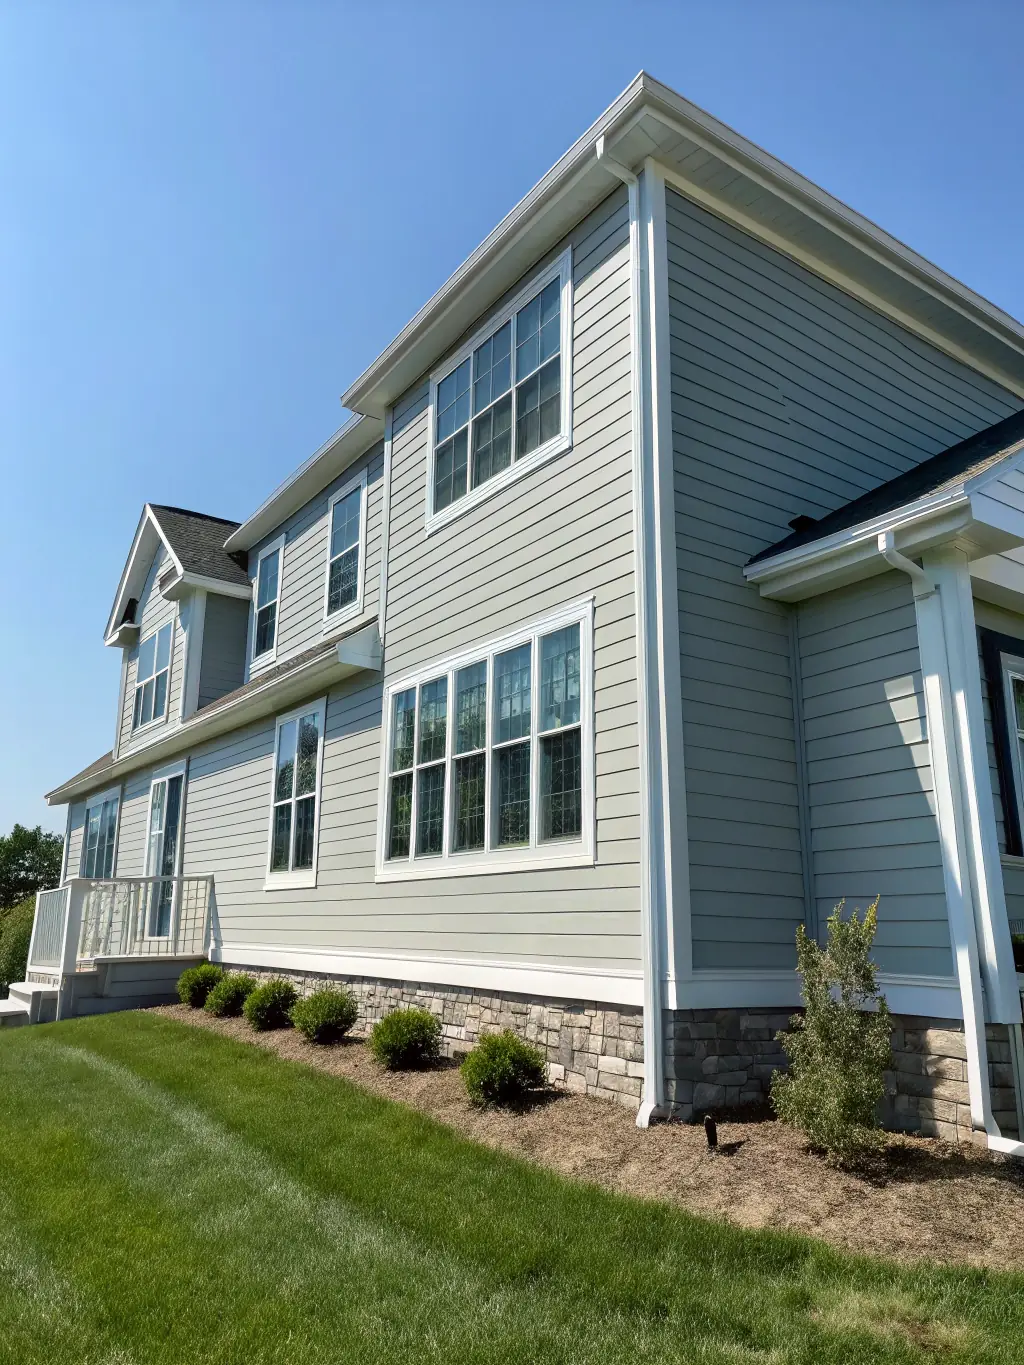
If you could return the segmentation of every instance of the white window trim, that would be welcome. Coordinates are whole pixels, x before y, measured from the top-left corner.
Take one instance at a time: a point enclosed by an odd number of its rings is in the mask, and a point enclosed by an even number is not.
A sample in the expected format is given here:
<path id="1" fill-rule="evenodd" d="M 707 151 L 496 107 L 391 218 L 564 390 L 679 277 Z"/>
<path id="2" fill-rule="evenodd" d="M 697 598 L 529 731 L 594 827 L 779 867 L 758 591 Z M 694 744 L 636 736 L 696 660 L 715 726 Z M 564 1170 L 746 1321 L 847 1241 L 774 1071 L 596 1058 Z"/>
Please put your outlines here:
<path id="1" fill-rule="evenodd" d="M 586 598 L 534 619 L 501 636 L 493 637 L 388 682 L 384 688 L 378 801 L 375 880 L 381 882 L 446 878 L 558 867 L 593 866 L 596 860 L 594 697 L 595 693 L 593 598 Z M 451 680 L 456 670 L 576 623 L 580 626 L 581 720 L 581 839 L 539 842 L 539 745 L 531 740 L 531 789 L 530 844 L 526 847 L 457 853 L 450 850 L 454 759 L 454 694 Z M 386 858 L 394 695 L 444 675 L 449 675 L 446 768 L 444 853 L 427 857 L 415 856 L 416 810 L 413 806 L 409 858 L 395 861 Z M 487 754 L 492 755 L 491 732 L 493 713 L 493 668 L 489 662 L 487 704 Z M 532 714 L 539 714 L 540 671 L 536 649 L 532 669 Z M 488 791 L 491 782 L 489 758 Z"/>
<path id="2" fill-rule="evenodd" d="M 85 864 L 87 845 L 88 816 L 90 809 L 103 805 L 106 801 L 116 799 L 118 803 L 114 831 L 114 843 L 111 874 L 111 878 L 116 877 L 118 847 L 122 804 L 122 785 L 118 784 L 101 792 L 93 794 L 86 798 L 84 804 L 82 831 L 82 842 L 79 859 L 79 876 L 86 877 Z M 105 880 L 101 878 L 94 880 Z"/>
<path id="3" fill-rule="evenodd" d="M 341 624 L 362 614 L 365 580 L 368 469 L 364 468 L 359 475 L 351 479 L 330 497 L 327 509 L 327 539 L 323 604 L 324 634 L 331 633 Z M 357 589 L 354 601 L 332 613 L 328 611 L 333 513 L 335 505 L 349 495 L 356 487 L 360 488 L 360 510 L 357 579 Z"/>
<path id="4" fill-rule="evenodd" d="M 1024 831 L 1024 758 L 1021 753 L 1021 747 L 1024 741 L 1019 738 L 1013 689 L 1013 682 L 1015 678 L 1024 683 L 1024 656 L 1015 656 L 1004 653 L 1000 654 L 1001 668 L 1004 692 L 1004 706 L 1013 773 L 1014 793 L 1021 830 Z"/>
<path id="5" fill-rule="evenodd" d="M 252 587 L 252 622 L 249 658 L 249 672 L 251 678 L 277 662 L 282 616 L 283 586 L 286 537 L 283 533 L 264 547 L 258 555 Z M 271 650 L 258 656 L 255 655 L 258 611 L 257 603 L 260 567 L 263 560 L 276 551 L 279 552 L 274 642 Z"/>
<path id="6" fill-rule="evenodd" d="M 157 785 L 178 776 L 182 777 L 182 786 L 179 810 L 178 844 L 175 854 L 175 867 L 171 876 L 180 878 L 183 860 L 185 833 L 184 828 L 186 797 L 187 762 L 182 758 L 152 771 L 148 795 L 144 863 L 146 877 L 155 877 L 160 875 L 149 870 L 152 827 L 153 789 Z M 177 933 L 178 897 L 175 893 L 172 897 L 170 929 L 167 935 L 154 935 L 149 933 L 150 915 L 147 906 L 143 932 L 143 941 L 163 943 L 174 939 Z"/>
<path id="7" fill-rule="evenodd" d="M 430 534 L 448 524 L 549 460 L 572 446 L 572 371 L 572 306 L 573 302 L 572 251 L 570 246 L 544 270 L 534 276 L 502 310 L 491 315 L 459 350 L 451 354 L 430 376 L 428 419 L 428 449 L 425 530 Z M 468 487 L 471 470 L 472 450 L 467 451 L 467 494 L 439 512 L 434 511 L 435 466 L 437 389 L 441 381 L 471 355 L 475 349 L 552 280 L 561 277 L 560 319 L 561 395 L 561 429 L 559 434 L 520 460 L 513 459 L 508 468 L 474 489 Z M 512 389 L 516 384 L 513 363 Z"/>
<path id="8" fill-rule="evenodd" d="M 146 640 L 158 634 L 169 623 L 171 627 L 171 632 L 167 670 L 168 676 L 166 701 L 164 714 L 142 725 L 130 729 L 129 744 L 139 736 L 147 734 L 168 723 L 171 710 L 171 691 L 173 679 L 174 657 L 177 640 L 177 614 L 168 622 L 164 622 L 144 637 L 140 636 L 136 649 L 135 680 L 132 689 L 131 717 L 134 722 L 135 698 L 139 686 L 138 673 L 138 651 Z"/>
<path id="9" fill-rule="evenodd" d="M 264 891 L 275 891 L 283 889 L 308 889 L 317 886 L 320 821 L 322 802 L 323 765 L 326 740 L 326 695 L 317 700 L 308 702 L 278 716 L 276 721 L 270 773 L 268 837 L 265 873 Z M 280 732 L 283 725 L 312 711 L 318 712 L 320 736 L 318 750 L 315 795 L 312 868 L 288 871 L 271 871 L 274 823 L 276 768 Z"/>

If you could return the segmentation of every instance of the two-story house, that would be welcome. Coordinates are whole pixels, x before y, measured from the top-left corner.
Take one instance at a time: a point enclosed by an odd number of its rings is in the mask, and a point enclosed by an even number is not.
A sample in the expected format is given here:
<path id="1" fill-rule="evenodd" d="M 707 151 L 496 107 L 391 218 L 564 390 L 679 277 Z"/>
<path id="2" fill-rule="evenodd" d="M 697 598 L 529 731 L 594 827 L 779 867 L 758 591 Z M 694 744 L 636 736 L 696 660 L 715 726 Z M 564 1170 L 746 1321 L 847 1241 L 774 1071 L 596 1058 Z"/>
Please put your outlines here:
<path id="1" fill-rule="evenodd" d="M 241 525 L 158 505 L 145 507 L 112 608 L 104 642 L 123 653 L 113 750 L 48 795 L 69 810 L 65 885 L 40 899 L 28 992 L 131 958 L 178 963 L 201 951 L 232 967 L 352 982 L 370 1019 L 403 1000 L 437 1009 L 453 1046 L 506 1021 L 544 1045 L 557 1081 L 637 1107 L 639 1120 L 762 1099 L 780 1051 L 772 1036 L 799 1000 L 794 931 L 819 933 L 833 904 L 881 898 L 876 958 L 898 1028 L 891 1122 L 929 1132 L 979 1131 L 998 1149 L 1023 1153 L 1021 1011 L 1010 924 L 1024 909 L 1024 328 L 873 225 L 652 78 L 641 74 L 488 237 L 342 397 L 356 415 Z"/>

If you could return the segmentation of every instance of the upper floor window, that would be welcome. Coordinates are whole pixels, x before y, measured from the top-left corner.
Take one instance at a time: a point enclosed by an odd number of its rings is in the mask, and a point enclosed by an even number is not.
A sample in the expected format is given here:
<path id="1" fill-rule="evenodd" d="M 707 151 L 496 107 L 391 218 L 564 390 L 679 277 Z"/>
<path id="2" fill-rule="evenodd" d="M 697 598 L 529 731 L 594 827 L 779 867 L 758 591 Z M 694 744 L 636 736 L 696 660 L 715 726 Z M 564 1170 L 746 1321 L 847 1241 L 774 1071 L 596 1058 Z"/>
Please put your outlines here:
<path id="1" fill-rule="evenodd" d="M 113 877 L 119 800 L 119 792 L 115 791 L 98 795 L 90 799 L 85 814 L 80 870 L 80 875 L 87 878 L 107 879 Z"/>
<path id="2" fill-rule="evenodd" d="M 386 689 L 386 776 L 380 811 L 378 875 L 450 875 L 515 865 L 548 865 L 593 859 L 593 748 L 591 603 L 585 602 L 477 650 L 456 657 Z"/>
<path id="3" fill-rule="evenodd" d="M 319 807 L 325 720 L 326 700 L 322 699 L 279 718 L 276 727 L 267 885 L 313 886 L 316 882 Z"/>
<path id="4" fill-rule="evenodd" d="M 169 623 L 141 641 L 138 648 L 136 682 L 133 712 L 133 731 L 165 717 L 167 708 L 173 623 Z"/>
<path id="5" fill-rule="evenodd" d="M 427 522 L 477 502 L 535 464 L 567 447 L 570 439 L 571 259 L 569 252 L 534 281 L 433 377 L 431 385 L 432 449 Z"/>
<path id="6" fill-rule="evenodd" d="M 325 624 L 330 627 L 362 610 L 366 504 L 366 472 L 352 482 L 348 483 L 331 498 L 328 507 L 328 560 L 325 593 Z"/>
<path id="7" fill-rule="evenodd" d="M 263 659 L 271 661 L 276 657 L 280 592 L 281 563 L 284 547 L 284 537 L 278 540 L 259 554 L 254 590 L 255 610 L 253 641 L 253 661 Z"/>

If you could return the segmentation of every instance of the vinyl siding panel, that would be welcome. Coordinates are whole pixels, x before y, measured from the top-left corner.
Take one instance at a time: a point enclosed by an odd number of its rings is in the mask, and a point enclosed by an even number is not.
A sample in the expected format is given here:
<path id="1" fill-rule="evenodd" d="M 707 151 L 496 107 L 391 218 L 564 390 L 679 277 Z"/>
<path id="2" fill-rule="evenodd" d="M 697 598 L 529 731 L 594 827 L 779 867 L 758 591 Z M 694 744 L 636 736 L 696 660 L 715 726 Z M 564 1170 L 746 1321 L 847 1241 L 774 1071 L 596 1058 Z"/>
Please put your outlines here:
<path id="1" fill-rule="evenodd" d="M 148 768 L 128 775 L 125 779 L 122 787 L 116 870 L 119 877 L 136 877 L 146 875 L 146 847 L 152 770 Z"/>
<path id="2" fill-rule="evenodd" d="M 67 877 L 77 877 L 80 873 L 84 834 L 84 827 L 87 799 L 71 804 L 70 821 L 67 836 L 68 844 L 65 863 Z"/>
<path id="3" fill-rule="evenodd" d="M 182 618 L 179 620 L 179 603 L 165 600 L 159 592 L 158 579 L 171 562 L 162 547 L 155 558 L 139 602 L 138 617 L 140 628 L 140 642 L 167 623 L 174 622 L 166 720 L 163 726 L 146 729 L 133 742 L 132 721 L 138 661 L 138 644 L 128 652 L 124 697 L 121 718 L 119 752 L 120 756 L 150 740 L 157 731 L 180 723 L 181 690 L 184 670 L 187 618 L 187 603 L 182 603 Z"/>
<path id="4" fill-rule="evenodd" d="M 198 699 L 198 707 L 206 705 L 242 685 L 245 675 L 246 645 L 250 605 L 242 600 L 209 593 L 206 602 Z"/>
<path id="5" fill-rule="evenodd" d="M 260 552 L 282 534 L 286 535 L 281 575 L 277 648 L 277 664 L 315 645 L 324 638 L 324 615 L 329 533 L 327 511 L 330 498 L 343 487 L 367 470 L 366 542 L 362 614 L 339 626 L 339 631 L 349 631 L 378 613 L 383 497 L 383 443 L 377 444 L 249 552 L 249 561 L 254 581 Z M 248 608 L 250 633 L 252 609 Z"/>
<path id="6" fill-rule="evenodd" d="M 749 557 L 788 533 L 788 521 L 800 513 L 818 517 L 1017 409 L 1015 397 L 912 336 L 794 262 L 668 189 L 667 229 L 680 635 L 694 967 L 719 969 L 784 967 L 795 964 L 794 933 L 805 912 L 801 870 L 789 607 L 763 599 L 742 577 Z M 902 699 L 907 718 L 897 722 L 882 684 L 915 673 L 914 636 L 885 625 L 885 607 L 854 596 L 837 604 L 832 658 L 810 657 L 803 683 L 808 745 L 815 745 L 816 857 L 832 859 L 815 872 L 817 904 L 879 891 L 901 856 L 918 860 L 935 835 L 927 787 L 921 786 L 923 719 Z M 879 937 L 893 970 L 949 970 L 948 944 L 939 928 L 907 930 L 897 914 Z M 905 810 L 902 836 L 872 813 L 877 801 Z M 754 875 L 738 885 L 724 869 L 740 867 Z M 833 695 L 852 700 L 852 709 L 833 704 Z M 900 592 L 880 578 L 876 592 Z M 893 856 L 896 836 L 909 852 Z"/>
<path id="7" fill-rule="evenodd" d="M 393 435 L 386 671 L 389 678 L 494 636 L 577 598 L 595 597 L 595 710 L 597 865 L 379 884 L 375 880 L 383 680 L 366 676 L 333 691 L 328 698 L 317 888 L 264 891 L 275 726 L 268 720 L 197 751 L 191 759 L 185 854 L 186 872 L 214 873 L 220 934 L 224 942 L 464 958 L 636 971 L 640 963 L 638 742 L 632 514 L 629 240 L 626 194 L 616 192 L 573 232 L 574 317 L 573 350 L 574 438 L 572 448 L 428 537 L 424 525 L 428 460 L 427 381 L 421 381 L 395 405 Z M 299 517 L 288 530 L 283 599 L 299 601 L 304 563 L 319 555 L 318 606 L 322 604 L 325 526 L 319 551 L 291 549 L 312 531 Z M 374 607 L 379 559 L 370 534 L 366 602 Z"/>

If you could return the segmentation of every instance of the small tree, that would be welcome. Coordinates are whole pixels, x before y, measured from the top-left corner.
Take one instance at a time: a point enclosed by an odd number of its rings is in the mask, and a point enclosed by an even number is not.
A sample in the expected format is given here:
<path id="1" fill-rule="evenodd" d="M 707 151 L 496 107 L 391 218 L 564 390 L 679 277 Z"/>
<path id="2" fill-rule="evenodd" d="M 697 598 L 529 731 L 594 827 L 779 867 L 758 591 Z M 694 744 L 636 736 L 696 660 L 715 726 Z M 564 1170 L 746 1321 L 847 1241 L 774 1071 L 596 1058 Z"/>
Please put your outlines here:
<path id="1" fill-rule="evenodd" d="M 884 1073 L 891 1065 L 891 1017 L 884 998 L 877 991 L 875 968 L 870 956 L 877 925 L 878 897 L 860 918 L 855 911 L 844 919 L 841 901 L 827 920 L 827 945 L 823 948 L 807 935 L 802 925 L 797 929 L 797 953 L 806 1013 L 792 1017 L 791 1030 L 777 1035 L 790 1061 L 790 1074 L 776 1073 L 771 1084 L 772 1102 L 780 1119 L 802 1129 L 813 1145 L 824 1150 L 837 1164 L 844 1165 L 881 1142 L 875 1111 L 884 1094 Z"/>
<path id="2" fill-rule="evenodd" d="M 0 836 L 0 911 L 20 904 L 24 899 L 42 889 L 57 886 L 60 882 L 63 858 L 63 839 L 61 835 L 44 832 L 39 825 L 31 830 L 16 823 L 8 836 Z"/>

